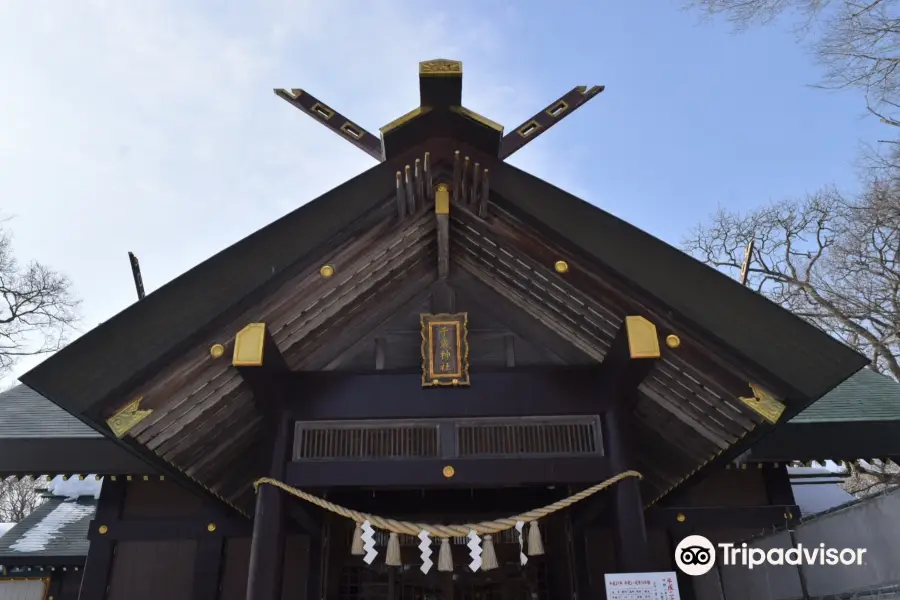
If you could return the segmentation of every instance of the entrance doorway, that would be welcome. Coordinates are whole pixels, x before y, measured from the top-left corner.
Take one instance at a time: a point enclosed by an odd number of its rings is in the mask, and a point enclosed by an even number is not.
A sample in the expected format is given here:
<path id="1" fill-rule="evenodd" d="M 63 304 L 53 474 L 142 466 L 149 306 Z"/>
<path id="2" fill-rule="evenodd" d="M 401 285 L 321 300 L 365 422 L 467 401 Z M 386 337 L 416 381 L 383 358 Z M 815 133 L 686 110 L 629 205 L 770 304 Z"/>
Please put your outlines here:
<path id="1" fill-rule="evenodd" d="M 393 568 L 384 566 L 346 566 L 342 569 L 337 600 L 548 600 L 545 570 L 542 563 L 523 568 L 517 562 L 503 564 L 496 570 L 472 573 L 467 567 L 457 567 L 453 573 L 443 573 L 433 570 L 426 575 L 420 572 L 419 565 L 405 565 Z"/>

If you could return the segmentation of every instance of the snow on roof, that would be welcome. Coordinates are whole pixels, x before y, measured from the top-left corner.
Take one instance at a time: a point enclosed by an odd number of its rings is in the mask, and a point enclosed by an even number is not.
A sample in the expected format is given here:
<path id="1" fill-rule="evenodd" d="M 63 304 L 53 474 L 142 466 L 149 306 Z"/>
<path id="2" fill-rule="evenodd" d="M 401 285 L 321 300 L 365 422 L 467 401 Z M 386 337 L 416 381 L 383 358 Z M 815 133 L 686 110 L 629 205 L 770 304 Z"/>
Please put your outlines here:
<path id="1" fill-rule="evenodd" d="M 6 533 L 16 525 L 16 523 L 0 523 L 0 536 L 4 535 Z"/>
<path id="2" fill-rule="evenodd" d="M 62 535 L 62 529 L 66 526 L 77 522 L 93 514 L 95 510 L 95 506 L 81 504 L 73 500 L 67 500 L 62 502 L 46 515 L 35 525 L 26 532 L 14 543 L 10 545 L 9 549 L 18 552 L 39 552 L 45 550 L 52 541 Z"/>
<path id="3" fill-rule="evenodd" d="M 91 496 L 98 500 L 102 484 L 102 478 L 98 478 L 94 475 L 90 475 L 81 480 L 76 477 L 64 480 L 61 476 L 57 476 L 52 479 L 47 486 L 48 492 L 56 496 L 61 496 L 70 499 L 74 499 Z"/>

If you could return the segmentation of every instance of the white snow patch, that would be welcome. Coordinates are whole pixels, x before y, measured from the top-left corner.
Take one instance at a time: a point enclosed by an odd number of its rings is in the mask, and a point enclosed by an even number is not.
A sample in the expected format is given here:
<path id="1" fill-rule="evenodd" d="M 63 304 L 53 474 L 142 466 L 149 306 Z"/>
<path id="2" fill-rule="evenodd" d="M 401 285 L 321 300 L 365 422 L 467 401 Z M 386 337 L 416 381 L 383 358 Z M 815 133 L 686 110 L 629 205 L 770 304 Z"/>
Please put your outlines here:
<path id="1" fill-rule="evenodd" d="M 17 524 L 15 523 L 0 523 L 0 536 L 4 535 L 5 534 Z"/>
<path id="2" fill-rule="evenodd" d="M 102 484 L 102 478 L 98 478 L 94 475 L 90 475 L 81 480 L 76 477 L 71 477 L 65 480 L 60 476 L 55 476 L 49 483 L 47 488 L 50 493 L 57 496 L 61 496 L 71 499 L 76 499 L 82 497 L 92 496 L 98 500 Z"/>
<path id="3" fill-rule="evenodd" d="M 38 523 L 24 534 L 14 543 L 9 546 L 11 550 L 19 552 L 33 552 L 45 550 L 48 544 L 59 535 L 62 528 L 94 513 L 95 507 L 83 505 L 71 500 L 67 500 L 62 502 Z"/>

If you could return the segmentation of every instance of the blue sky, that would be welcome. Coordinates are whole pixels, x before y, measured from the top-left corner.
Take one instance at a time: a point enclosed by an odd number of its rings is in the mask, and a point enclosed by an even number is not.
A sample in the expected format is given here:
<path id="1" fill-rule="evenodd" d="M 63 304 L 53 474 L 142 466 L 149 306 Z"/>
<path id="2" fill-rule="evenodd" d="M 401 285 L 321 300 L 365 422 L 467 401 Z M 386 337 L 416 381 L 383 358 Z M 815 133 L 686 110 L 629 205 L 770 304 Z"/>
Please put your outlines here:
<path id="1" fill-rule="evenodd" d="M 447 3 L 430 1 L 268 0 L 210 3 L 195 0 L 0 2 L 0 71 L 5 79 L 0 104 L 0 207 L 8 216 L 20 258 L 41 260 L 70 275 L 83 301 L 84 329 L 91 328 L 135 301 L 126 252 L 134 251 L 141 260 L 146 288 L 150 292 L 202 260 L 374 164 L 371 159 L 271 94 L 274 87 L 303 87 L 372 131 L 418 105 L 417 62 L 439 57 L 463 60 L 465 105 L 511 129 L 575 85 L 605 84 L 608 90 L 515 156 L 511 161 L 672 243 L 720 205 L 741 209 L 802 194 L 831 182 L 850 190 L 855 184 L 854 161 L 862 144 L 886 135 L 883 126 L 864 116 L 864 101 L 857 92 L 827 92 L 807 86 L 817 81 L 819 71 L 787 25 L 734 35 L 724 23 L 706 23 L 681 10 L 678 0 L 538 3 L 487 0 Z"/>

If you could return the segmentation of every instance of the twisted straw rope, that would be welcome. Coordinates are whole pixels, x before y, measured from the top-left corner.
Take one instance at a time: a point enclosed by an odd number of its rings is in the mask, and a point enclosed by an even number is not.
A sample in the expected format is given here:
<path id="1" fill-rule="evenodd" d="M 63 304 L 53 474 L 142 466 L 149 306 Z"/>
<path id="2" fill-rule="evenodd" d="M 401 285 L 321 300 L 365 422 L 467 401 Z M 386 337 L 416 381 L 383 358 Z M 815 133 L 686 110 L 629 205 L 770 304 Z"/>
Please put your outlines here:
<path id="1" fill-rule="evenodd" d="M 629 470 L 616 475 L 604 481 L 549 505 L 507 518 L 471 524 L 455 525 L 437 525 L 394 520 L 349 509 L 312 495 L 271 478 L 261 478 L 252 483 L 257 492 L 260 485 L 270 485 L 333 513 L 360 523 L 368 520 L 372 526 L 394 533 L 416 536 L 423 530 L 433 536 L 444 538 L 466 536 L 473 530 L 480 535 L 493 534 L 515 527 L 517 521 L 530 522 L 549 515 L 572 505 L 628 477 L 643 478 L 640 472 Z"/>

